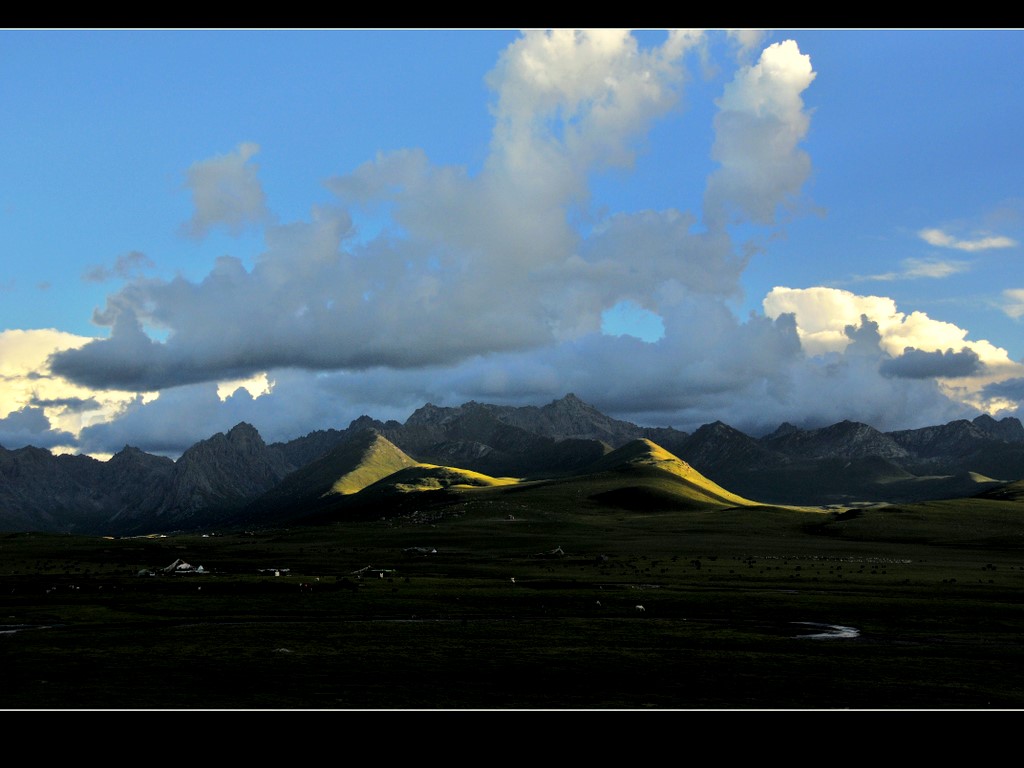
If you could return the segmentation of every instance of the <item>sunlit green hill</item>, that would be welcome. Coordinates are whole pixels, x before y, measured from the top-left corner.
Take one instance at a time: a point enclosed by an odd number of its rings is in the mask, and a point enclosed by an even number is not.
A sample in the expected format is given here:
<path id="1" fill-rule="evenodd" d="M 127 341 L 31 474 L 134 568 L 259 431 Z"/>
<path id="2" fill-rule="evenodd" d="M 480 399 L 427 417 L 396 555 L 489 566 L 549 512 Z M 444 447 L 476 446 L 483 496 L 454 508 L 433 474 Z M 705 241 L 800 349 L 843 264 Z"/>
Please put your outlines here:
<path id="1" fill-rule="evenodd" d="M 403 469 L 416 466 L 416 462 L 387 439 L 376 433 L 369 433 L 366 440 L 353 445 L 340 447 L 315 464 L 324 469 L 326 478 L 330 478 L 336 471 L 343 470 L 341 474 L 335 476 L 329 488 L 323 495 L 356 493 L 386 477 Z"/>
<path id="2" fill-rule="evenodd" d="M 295 517 L 296 512 L 318 508 L 331 498 L 355 494 L 379 480 L 407 467 L 415 466 L 416 462 L 375 430 L 368 429 L 358 433 L 317 460 L 290 475 L 271 491 L 257 499 L 247 510 L 247 519 L 254 520 Z"/>
<path id="3" fill-rule="evenodd" d="M 751 507 L 757 504 L 725 489 L 705 477 L 674 455 L 647 439 L 638 439 L 608 453 L 577 475 L 528 480 L 505 477 L 498 478 L 466 469 L 422 463 L 400 469 L 353 494 L 325 496 L 304 521 L 317 522 L 355 518 L 399 516 L 430 509 L 436 512 L 447 508 L 463 510 L 490 507 L 508 514 L 555 513 L 566 510 L 597 512 L 604 510 L 625 510 L 637 512 L 721 509 L 735 507 Z"/>
<path id="4" fill-rule="evenodd" d="M 264 512 L 252 520 L 302 521 L 307 523 L 398 517 L 426 512 L 445 514 L 490 507 L 504 515 L 516 516 L 535 513 L 623 511 L 642 514 L 649 513 L 732 510 L 754 513 L 768 505 L 784 504 L 778 499 L 755 496 L 756 501 L 723 487 L 656 443 L 646 438 L 635 439 L 589 463 L 582 471 L 568 476 L 555 472 L 548 479 L 499 477 L 460 467 L 416 461 L 375 431 L 368 430 L 291 476 L 274 491 L 273 499 L 264 498 Z M 862 505 L 872 498 L 855 492 L 867 483 L 871 487 L 886 486 L 893 498 L 912 498 L 918 487 L 927 484 L 934 497 L 971 497 L 995 481 L 972 472 L 958 476 L 918 478 L 879 458 L 867 457 L 853 460 L 832 459 L 831 479 L 842 478 L 850 489 L 847 497 Z M 818 474 L 808 472 L 806 482 L 813 483 Z M 791 474 L 800 472 L 800 466 L 787 468 Z"/>
<path id="5" fill-rule="evenodd" d="M 402 493 L 438 490 L 449 488 L 481 488 L 508 485 L 519 482 L 514 478 L 495 478 L 485 474 L 455 467 L 420 463 L 398 470 L 366 487 L 363 491 L 368 494 L 382 494 L 390 491 Z"/>
<path id="6" fill-rule="evenodd" d="M 648 439 L 637 439 L 609 453 L 589 466 L 586 471 L 574 476 L 522 482 L 494 487 L 491 491 L 449 495 L 446 501 L 470 510 L 480 505 L 496 505 L 497 509 L 512 515 L 525 515 L 533 513 L 555 514 L 570 511 L 599 514 L 611 510 L 622 510 L 639 513 L 673 511 L 713 510 L 757 504 L 719 486 L 670 453 Z"/>
<path id="7" fill-rule="evenodd" d="M 601 458 L 590 467 L 591 484 L 598 485 L 612 484 L 616 486 L 592 495 L 592 499 L 618 506 L 657 503 L 659 499 L 677 506 L 681 503 L 705 506 L 751 506 L 757 503 L 729 491 L 707 478 L 685 462 L 650 440 L 642 438 L 632 441 Z"/>
<path id="8" fill-rule="evenodd" d="M 461 494 L 471 492 L 475 495 L 516 485 L 519 479 L 506 477 L 497 478 L 471 470 L 454 467 L 415 462 L 411 465 L 402 467 L 355 492 L 326 494 L 304 508 L 295 506 L 290 517 L 309 524 L 357 519 L 399 516 L 430 507 L 443 508 L 460 503 Z"/>

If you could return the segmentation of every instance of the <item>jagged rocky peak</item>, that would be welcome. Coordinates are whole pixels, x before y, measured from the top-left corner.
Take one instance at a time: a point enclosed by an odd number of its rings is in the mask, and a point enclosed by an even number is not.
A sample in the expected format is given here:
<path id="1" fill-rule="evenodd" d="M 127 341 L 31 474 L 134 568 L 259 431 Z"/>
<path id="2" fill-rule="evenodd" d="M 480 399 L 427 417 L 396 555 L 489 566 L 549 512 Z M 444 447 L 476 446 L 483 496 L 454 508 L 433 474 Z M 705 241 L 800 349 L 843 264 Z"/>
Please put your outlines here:
<path id="1" fill-rule="evenodd" d="M 241 422 L 225 433 L 219 432 L 207 439 L 195 443 L 184 452 L 177 463 L 191 462 L 212 454 L 225 454 L 250 455 L 263 452 L 267 447 L 255 427 L 246 422 Z"/>
<path id="2" fill-rule="evenodd" d="M 112 456 L 107 462 L 108 465 L 114 467 L 127 467 L 134 466 L 145 463 L 164 464 L 170 465 L 174 463 L 171 458 L 150 454 L 136 447 L 132 446 L 126 444 L 123 448 Z"/>
<path id="3" fill-rule="evenodd" d="M 903 457 L 907 455 L 907 451 L 897 444 L 893 438 L 864 423 L 848 420 L 844 420 L 836 424 L 812 432 L 816 456 L 831 456 L 861 457 L 868 455 L 875 455 L 885 458 Z"/>
<path id="4" fill-rule="evenodd" d="M 776 439 L 801 432 L 802 430 L 795 425 L 787 421 L 780 424 L 778 428 L 764 438 L 766 440 L 771 440 Z"/>
<path id="5" fill-rule="evenodd" d="M 990 437 L 1007 442 L 1024 442 L 1024 426 L 1018 418 L 1008 417 L 998 420 L 987 414 L 982 414 L 974 419 L 972 423 L 983 432 Z"/>
<path id="6" fill-rule="evenodd" d="M 846 440 L 860 442 L 866 440 L 874 440 L 880 438 L 885 438 L 884 434 L 868 424 L 861 422 L 846 419 L 831 425 L 811 431 L 819 439 Z"/>
<path id="7" fill-rule="evenodd" d="M 848 419 L 843 419 L 843 420 L 823 429 L 833 429 L 841 431 L 847 431 L 861 432 L 867 429 L 873 430 L 873 428 L 862 422 L 855 421 Z"/>
<path id="8" fill-rule="evenodd" d="M 973 419 L 973 423 L 977 426 L 987 431 L 999 423 L 990 414 L 982 414 Z"/>
<path id="9" fill-rule="evenodd" d="M 681 446 L 687 460 L 696 465 L 705 466 L 708 461 L 717 460 L 736 451 L 745 453 L 754 449 L 756 442 L 753 438 L 721 421 L 701 425 Z"/>
<path id="10" fill-rule="evenodd" d="M 907 453 L 891 435 L 885 434 L 865 423 L 849 420 L 844 420 L 829 426 L 809 430 L 793 429 L 786 431 L 778 430 L 765 441 L 765 445 L 794 457 L 823 459 L 843 457 L 852 458 L 875 454 L 884 458 L 905 457 Z"/>
<path id="11" fill-rule="evenodd" d="M 257 429 L 251 424 L 243 421 L 238 423 L 228 431 L 226 435 L 229 440 L 236 441 L 241 440 L 262 439 L 259 434 Z"/>
<path id="12" fill-rule="evenodd" d="M 539 431 L 558 440 L 571 437 L 602 440 L 615 447 L 641 436 L 642 431 L 637 425 L 609 417 L 590 404 L 584 401 L 574 393 L 569 393 L 562 398 L 555 400 L 539 409 L 527 407 L 519 409 L 514 422 L 525 428 Z"/>
<path id="13" fill-rule="evenodd" d="M 456 409 L 445 407 L 440 407 L 428 402 L 412 413 L 405 423 L 406 426 L 434 426 L 439 425 L 452 418 Z"/>
<path id="14" fill-rule="evenodd" d="M 863 440 L 891 442 L 891 439 L 884 433 L 872 426 L 861 422 L 846 421 L 841 423 L 858 439 Z"/>
<path id="15" fill-rule="evenodd" d="M 731 436 L 743 434 L 739 431 L 719 420 L 703 425 L 695 431 L 694 437 L 705 438 L 712 436 Z"/>
<path id="16" fill-rule="evenodd" d="M 719 419 L 707 425 L 705 425 L 715 430 L 716 431 L 720 431 L 724 429 L 733 429 Z"/>
<path id="17" fill-rule="evenodd" d="M 589 415 L 596 414 L 606 419 L 608 418 L 596 408 L 580 398 L 574 393 L 568 393 L 564 397 L 554 400 L 543 408 L 546 410 L 552 410 L 567 413 L 585 413 Z"/>
<path id="18" fill-rule="evenodd" d="M 937 451 L 941 453 L 960 452 L 968 446 L 974 444 L 1000 438 L 995 437 L 976 422 L 972 422 L 965 419 L 959 419 L 940 425 L 891 432 L 889 434 L 895 441 L 913 451 L 932 455 Z"/>
<path id="19" fill-rule="evenodd" d="M 551 405 L 571 406 L 576 407 L 580 406 L 591 407 L 582 400 L 574 393 L 570 392 L 563 397 L 552 401 Z"/>
<path id="20" fill-rule="evenodd" d="M 265 447 L 265 443 L 259 433 L 254 426 L 246 422 L 241 422 L 226 433 L 227 442 L 238 449 L 248 451 L 259 450 Z"/>
<path id="21" fill-rule="evenodd" d="M 117 452 L 111 457 L 110 461 L 119 460 L 124 460 L 144 454 L 139 448 L 125 444 L 123 448 Z"/>
<path id="22" fill-rule="evenodd" d="M 429 427 L 446 429 L 454 422 L 466 416 L 485 414 L 494 416 L 495 406 L 479 403 L 473 399 L 461 405 L 454 407 L 446 407 L 438 406 L 428 403 L 415 411 L 405 422 L 406 427 Z"/>
<path id="23" fill-rule="evenodd" d="M 350 424 L 348 428 L 353 433 L 366 429 L 379 430 L 384 426 L 380 421 L 364 414 L 353 420 Z"/>

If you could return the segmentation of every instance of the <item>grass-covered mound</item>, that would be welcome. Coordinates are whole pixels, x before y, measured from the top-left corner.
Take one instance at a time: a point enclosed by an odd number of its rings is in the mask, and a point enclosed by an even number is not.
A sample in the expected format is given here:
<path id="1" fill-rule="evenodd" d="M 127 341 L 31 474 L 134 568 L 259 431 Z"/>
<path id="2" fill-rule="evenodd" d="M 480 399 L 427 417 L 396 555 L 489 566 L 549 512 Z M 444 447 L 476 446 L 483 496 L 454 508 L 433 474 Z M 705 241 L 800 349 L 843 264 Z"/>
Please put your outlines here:
<path id="1" fill-rule="evenodd" d="M 610 481 L 614 482 L 614 487 L 594 493 L 593 497 L 616 506 L 626 506 L 667 504 L 673 507 L 684 506 L 750 506 L 756 503 L 723 488 L 668 451 L 648 439 L 638 439 L 627 444 L 601 458 L 591 466 L 595 484 Z M 626 478 L 647 481 L 639 486 Z"/>
<path id="2" fill-rule="evenodd" d="M 449 488 L 481 488 L 508 485 L 518 482 L 515 478 L 495 478 L 485 474 L 460 468 L 427 464 L 416 464 L 412 466 L 400 469 L 377 481 L 365 489 L 367 493 L 381 494 L 389 491 L 405 493 L 409 492 L 439 490 Z"/>
<path id="3" fill-rule="evenodd" d="M 348 494 L 357 493 L 376 482 L 405 468 L 416 466 L 416 462 L 384 437 L 375 433 L 371 433 L 367 442 L 345 447 L 329 455 L 323 464 L 330 468 L 332 464 L 339 469 L 350 468 L 333 479 L 328 494 Z"/>

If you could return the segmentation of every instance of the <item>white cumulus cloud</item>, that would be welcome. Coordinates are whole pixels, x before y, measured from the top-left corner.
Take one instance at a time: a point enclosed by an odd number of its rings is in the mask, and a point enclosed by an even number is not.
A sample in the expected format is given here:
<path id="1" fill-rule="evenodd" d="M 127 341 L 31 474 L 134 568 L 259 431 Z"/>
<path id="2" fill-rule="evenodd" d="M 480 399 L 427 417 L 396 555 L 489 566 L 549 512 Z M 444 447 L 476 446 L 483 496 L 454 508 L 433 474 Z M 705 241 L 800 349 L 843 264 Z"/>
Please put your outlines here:
<path id="1" fill-rule="evenodd" d="M 1005 236 L 987 235 L 981 236 L 974 239 L 959 239 L 938 228 L 925 228 L 918 233 L 921 239 L 930 244 L 938 247 L 951 248 L 971 252 L 993 249 L 1013 247 L 1017 244 L 1015 240 Z"/>
<path id="2" fill-rule="evenodd" d="M 976 352 L 983 364 L 997 367 L 1011 362 L 1006 351 L 985 341 L 967 340 L 968 331 L 948 322 L 932 319 L 925 313 L 917 311 L 906 313 L 899 311 L 894 300 L 887 297 L 855 294 L 849 291 L 825 287 L 798 289 L 775 286 L 763 300 L 765 315 L 776 317 L 783 313 L 794 313 L 802 342 L 809 355 L 816 355 L 831 351 L 840 351 L 850 342 L 843 332 L 846 326 L 859 324 L 862 314 L 878 324 L 881 349 L 895 358 L 907 347 L 929 352 L 967 347 Z"/>
<path id="3" fill-rule="evenodd" d="M 810 158 L 799 146 L 809 129 L 810 115 L 805 111 L 802 95 L 815 78 L 809 56 L 801 53 L 795 41 L 788 40 L 767 47 L 756 64 L 742 70 L 718 100 L 719 112 L 715 120 L 716 137 L 711 156 L 721 165 L 708 181 L 705 197 L 705 216 L 710 229 L 722 228 L 737 210 L 757 223 L 768 224 L 774 220 L 778 207 L 792 203 L 811 172 Z"/>
<path id="4" fill-rule="evenodd" d="M 879 359 L 877 366 L 885 373 L 915 378 L 915 374 L 927 370 L 933 376 L 955 378 L 955 381 L 937 380 L 938 389 L 953 403 L 962 403 L 981 411 L 998 412 L 1006 405 L 986 397 L 984 391 L 992 383 L 1024 375 L 1024 365 L 1011 360 L 1007 351 L 985 340 L 968 339 L 968 331 L 951 323 L 934 319 L 919 311 L 905 313 L 898 310 L 895 301 L 887 297 L 858 295 L 848 291 L 824 287 L 801 289 L 776 287 L 765 297 L 763 304 L 766 315 L 776 318 L 786 313 L 793 314 L 802 344 L 808 355 L 825 357 L 845 351 L 851 340 L 846 327 L 861 327 L 865 318 L 877 328 Z"/>
<path id="5" fill-rule="evenodd" d="M 854 281 L 889 281 L 924 278 L 939 279 L 947 277 L 970 270 L 971 266 L 969 262 L 954 260 L 946 260 L 907 258 L 901 262 L 902 270 L 854 278 Z"/>

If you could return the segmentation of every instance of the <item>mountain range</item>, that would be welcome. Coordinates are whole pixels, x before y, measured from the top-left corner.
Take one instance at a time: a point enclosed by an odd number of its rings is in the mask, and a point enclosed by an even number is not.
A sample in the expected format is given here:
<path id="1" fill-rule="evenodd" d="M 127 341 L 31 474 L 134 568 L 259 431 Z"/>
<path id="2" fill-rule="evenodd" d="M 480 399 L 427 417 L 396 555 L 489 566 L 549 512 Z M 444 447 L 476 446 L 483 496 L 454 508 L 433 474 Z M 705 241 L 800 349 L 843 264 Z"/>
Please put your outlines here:
<path id="1" fill-rule="evenodd" d="M 721 422 L 704 425 L 691 434 L 668 427 L 645 427 L 609 417 L 571 393 L 546 405 L 518 407 L 469 402 L 456 407 L 422 406 L 403 423 L 361 416 L 344 429 L 320 430 L 287 442 L 267 444 L 253 426 L 244 422 L 193 445 L 175 461 L 127 446 L 105 462 L 83 455 L 57 455 L 33 446 L 12 450 L 0 447 L 0 530 L 119 535 L 251 525 L 286 525 L 301 519 L 322 520 L 355 513 L 370 514 L 397 504 L 412 491 L 452 488 L 560 487 L 576 483 L 574 494 L 626 509 L 642 497 L 645 504 L 740 504 L 847 505 L 855 503 L 915 501 L 1011 491 L 1024 476 L 1024 427 L 1018 419 L 983 416 L 920 429 L 881 432 L 863 423 L 844 421 L 819 429 L 802 429 L 786 422 L 765 437 L 753 438 Z"/>

